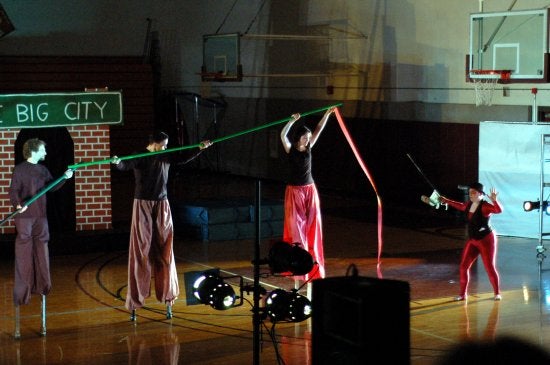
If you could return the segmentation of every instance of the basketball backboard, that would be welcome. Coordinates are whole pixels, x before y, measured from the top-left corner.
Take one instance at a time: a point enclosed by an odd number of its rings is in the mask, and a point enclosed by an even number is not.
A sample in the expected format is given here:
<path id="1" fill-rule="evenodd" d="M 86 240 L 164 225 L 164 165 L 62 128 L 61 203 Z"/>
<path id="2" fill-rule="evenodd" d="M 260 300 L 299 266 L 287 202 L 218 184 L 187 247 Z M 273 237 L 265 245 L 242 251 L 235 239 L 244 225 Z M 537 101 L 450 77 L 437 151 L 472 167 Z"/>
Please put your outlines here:
<path id="1" fill-rule="evenodd" d="M 242 81 L 242 67 L 240 63 L 240 34 L 235 33 L 225 34 L 203 35 L 203 63 L 201 71 L 201 76 L 203 81 Z"/>
<path id="2" fill-rule="evenodd" d="M 548 19 L 549 9 L 540 9 L 536 10 L 529 10 L 470 14 L 470 33 L 469 54 L 467 58 L 467 77 L 469 81 L 481 78 L 487 77 L 487 73 L 470 71 L 475 70 L 511 70 L 508 82 L 548 82 L 547 60 L 548 56 Z"/>

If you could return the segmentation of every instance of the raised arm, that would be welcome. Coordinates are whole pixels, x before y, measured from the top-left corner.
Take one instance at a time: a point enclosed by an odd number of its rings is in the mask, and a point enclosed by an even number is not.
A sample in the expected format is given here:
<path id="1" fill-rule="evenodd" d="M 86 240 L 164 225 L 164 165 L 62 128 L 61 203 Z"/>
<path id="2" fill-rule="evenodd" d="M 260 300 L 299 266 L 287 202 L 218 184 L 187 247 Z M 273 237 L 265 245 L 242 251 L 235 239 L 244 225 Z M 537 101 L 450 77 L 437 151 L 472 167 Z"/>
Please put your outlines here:
<path id="1" fill-rule="evenodd" d="M 299 113 L 298 113 L 291 115 L 291 118 L 283 128 L 280 134 L 280 136 L 283 146 L 284 149 L 287 154 L 289 153 L 292 146 L 292 142 L 290 140 L 288 136 L 288 134 L 293 124 L 301 117 Z"/>
<path id="2" fill-rule="evenodd" d="M 312 136 L 310 142 L 310 147 L 313 147 L 319 137 L 325 126 L 331 114 L 334 112 L 335 108 L 329 108 L 325 113 L 317 125 L 315 129 L 312 134 Z"/>
<path id="3" fill-rule="evenodd" d="M 498 201 L 497 199 L 498 197 L 498 193 L 495 188 L 491 188 L 488 197 L 491 201 L 492 205 L 490 205 L 490 211 L 487 213 L 493 213 L 497 214 L 502 212 L 502 207 Z"/>

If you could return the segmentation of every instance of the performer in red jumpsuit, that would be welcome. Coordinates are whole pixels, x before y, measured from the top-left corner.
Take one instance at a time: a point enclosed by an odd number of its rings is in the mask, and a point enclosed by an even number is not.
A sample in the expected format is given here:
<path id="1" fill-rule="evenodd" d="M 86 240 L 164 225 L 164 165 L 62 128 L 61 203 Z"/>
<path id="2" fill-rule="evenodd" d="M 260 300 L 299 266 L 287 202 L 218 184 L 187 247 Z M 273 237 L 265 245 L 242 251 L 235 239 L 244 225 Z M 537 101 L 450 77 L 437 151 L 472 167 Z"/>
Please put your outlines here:
<path id="1" fill-rule="evenodd" d="M 495 300 L 501 300 L 499 281 L 499 275 L 496 268 L 497 242 L 497 238 L 495 233 L 489 223 L 490 214 L 497 214 L 503 211 L 497 199 L 498 192 L 492 187 L 488 197 L 492 203 L 482 200 L 485 195 L 483 191 L 483 185 L 479 183 L 474 183 L 469 186 L 469 195 L 470 201 L 466 203 L 457 202 L 441 196 L 440 201 L 456 209 L 467 213 L 468 227 L 468 237 L 462 254 L 460 266 L 460 294 L 454 299 L 459 301 L 466 300 L 469 279 L 470 268 L 480 254 L 482 259 L 490 281 L 493 287 Z"/>
<path id="2" fill-rule="evenodd" d="M 145 301 L 150 295 L 151 267 L 154 271 L 155 291 L 158 301 L 167 304 L 167 319 L 172 317 L 171 307 L 179 294 L 179 287 L 173 249 L 173 225 L 171 212 L 167 194 L 167 186 L 170 164 L 174 159 L 166 153 L 121 161 L 116 155 L 111 160 L 118 170 L 134 170 L 135 187 L 132 218 L 129 247 L 128 272 L 128 283 L 125 307 L 132 312 L 130 320 L 135 321 L 135 310 L 144 306 Z M 149 142 L 145 152 L 157 152 L 165 150 L 168 144 L 168 135 L 163 132 L 157 132 L 149 137 Z M 201 146 L 201 151 L 182 163 L 186 163 L 197 157 L 202 150 L 211 145 L 210 141 L 202 141 Z"/>
<path id="3" fill-rule="evenodd" d="M 306 126 L 299 127 L 294 133 L 294 137 L 291 142 L 288 136 L 291 128 L 296 121 L 300 118 L 300 114 L 294 114 L 291 119 L 282 130 L 280 136 L 285 151 L 288 155 L 290 170 L 289 180 L 286 187 L 284 208 L 285 210 L 283 240 L 289 243 L 299 243 L 301 247 L 311 254 L 316 264 L 310 273 L 303 277 L 296 277 L 307 281 L 311 279 L 324 278 L 325 274 L 323 244 L 322 223 L 319 196 L 311 173 L 312 163 L 311 150 L 317 141 L 330 116 L 334 111 L 334 107 L 327 110 L 312 133 Z M 308 285 L 308 297 L 312 286 Z"/>

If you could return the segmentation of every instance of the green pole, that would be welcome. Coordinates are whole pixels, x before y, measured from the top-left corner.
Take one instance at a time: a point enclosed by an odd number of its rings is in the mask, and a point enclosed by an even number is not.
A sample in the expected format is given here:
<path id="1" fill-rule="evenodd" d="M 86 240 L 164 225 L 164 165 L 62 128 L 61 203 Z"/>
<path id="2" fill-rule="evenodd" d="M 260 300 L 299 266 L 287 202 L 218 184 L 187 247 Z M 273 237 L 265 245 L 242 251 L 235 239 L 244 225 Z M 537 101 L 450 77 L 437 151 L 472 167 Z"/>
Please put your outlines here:
<path id="1" fill-rule="evenodd" d="M 148 152 L 130 155 L 118 157 L 119 160 L 126 160 L 144 157 L 147 157 L 153 155 L 168 153 L 189 149 L 200 147 L 200 143 L 198 144 L 190 145 L 172 148 L 160 151 Z M 79 168 L 90 166 L 103 164 L 112 162 L 112 158 L 109 159 L 80 163 L 67 166 L 69 169 L 73 169 L 75 170 Z"/>
<path id="2" fill-rule="evenodd" d="M 243 131 L 213 140 L 212 142 L 215 143 L 227 140 L 236 137 L 249 133 L 270 127 L 287 122 L 293 117 L 291 116 L 286 118 L 266 124 L 256 127 Z M 340 106 L 343 104 L 338 102 L 338 104 L 327 106 L 317 109 L 309 111 L 304 113 L 299 113 L 302 117 L 317 113 L 321 111 L 327 110 L 331 108 Z"/>
<path id="3" fill-rule="evenodd" d="M 283 123 L 287 122 L 293 117 L 291 116 L 286 118 L 236 133 L 215 139 L 211 141 L 213 144 L 247 134 L 253 132 L 264 129 Z M 119 157 L 120 160 L 126 160 L 150 156 L 160 154 L 170 153 L 200 147 L 201 143 L 197 144 L 171 148 L 160 151 L 142 153 Z M 112 162 L 112 158 L 98 161 L 85 162 L 67 166 L 70 169 L 76 170 L 76 169 L 89 166 L 98 165 Z M 337 104 L 331 105 L 305 112 L 300 114 L 302 117 L 314 114 L 335 107 L 341 106 L 342 102 Z"/>
<path id="4" fill-rule="evenodd" d="M 293 117 L 291 116 L 286 118 L 236 133 L 212 140 L 211 143 L 216 143 L 270 127 L 287 122 Z M 200 147 L 201 143 L 197 144 L 172 148 L 161 151 L 149 152 L 142 153 L 119 157 L 120 160 L 126 160 L 160 154 L 169 153 Z M 62 176 L 55 180 L 44 188 L 38 193 L 25 202 L 23 206 L 28 206 L 30 205 L 66 178 L 64 174 Z M 103 160 L 79 163 L 77 164 L 69 165 L 68 168 L 74 171 L 79 168 L 90 166 L 103 164 L 112 162 L 112 158 Z M 302 117 L 314 114 L 334 107 L 338 107 L 342 105 L 342 103 L 336 103 L 338 104 L 331 105 L 305 112 L 300 114 Z M 0 226 L 20 212 L 20 208 L 5 218 L 0 222 Z"/>
<path id="5" fill-rule="evenodd" d="M 65 174 L 64 174 L 52 182 L 44 188 L 38 193 L 25 202 L 23 206 L 28 206 L 34 202 L 39 198 L 57 185 L 63 180 L 66 179 Z"/>
<path id="6" fill-rule="evenodd" d="M 64 174 L 52 182 L 44 188 L 38 193 L 23 203 L 22 207 L 28 206 L 30 205 L 54 187 L 59 184 L 62 180 L 66 179 L 65 174 Z M 17 209 L 1 221 L 0 222 L 0 226 L 1 226 L 7 221 L 13 217 L 21 211 L 21 209 Z"/>

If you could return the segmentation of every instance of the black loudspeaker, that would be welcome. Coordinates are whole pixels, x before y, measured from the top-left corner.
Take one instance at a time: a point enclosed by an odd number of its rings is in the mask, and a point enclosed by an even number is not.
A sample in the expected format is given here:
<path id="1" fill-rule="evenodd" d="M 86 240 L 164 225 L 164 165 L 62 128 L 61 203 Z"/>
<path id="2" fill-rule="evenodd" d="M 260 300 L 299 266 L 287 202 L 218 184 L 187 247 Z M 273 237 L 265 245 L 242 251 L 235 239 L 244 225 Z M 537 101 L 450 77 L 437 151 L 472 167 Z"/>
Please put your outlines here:
<path id="1" fill-rule="evenodd" d="M 11 32 L 15 29 L 13 25 L 7 15 L 4 9 L 0 3 L 0 38 Z"/>
<path id="2" fill-rule="evenodd" d="M 313 280 L 312 303 L 312 365 L 362 364 L 391 365 L 410 364 L 410 314 L 409 310 L 410 292 L 409 282 L 356 276 L 348 276 Z"/>

